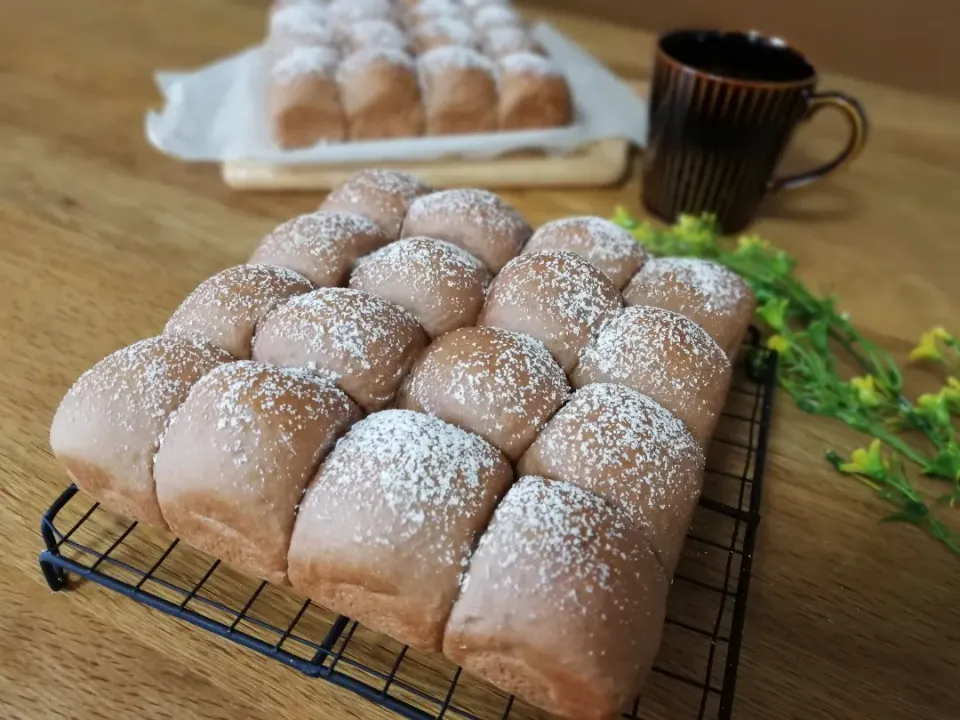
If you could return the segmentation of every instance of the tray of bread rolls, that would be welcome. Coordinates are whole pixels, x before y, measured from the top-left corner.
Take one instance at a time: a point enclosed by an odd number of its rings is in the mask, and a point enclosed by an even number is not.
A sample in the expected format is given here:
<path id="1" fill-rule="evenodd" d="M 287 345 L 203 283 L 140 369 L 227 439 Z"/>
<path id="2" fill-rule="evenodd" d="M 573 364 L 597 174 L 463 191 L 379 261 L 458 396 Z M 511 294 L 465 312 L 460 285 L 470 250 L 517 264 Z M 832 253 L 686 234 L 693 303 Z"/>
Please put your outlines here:
<path id="1" fill-rule="evenodd" d="M 628 166 L 631 142 L 643 144 L 646 128 L 646 106 L 635 91 L 561 33 L 542 23 L 530 26 L 506 0 L 275 0 L 268 14 L 266 35 L 260 45 L 190 73 L 157 73 L 157 84 L 164 97 L 163 111 L 147 113 L 147 136 L 158 149 L 180 159 L 221 162 L 224 182 L 238 189 L 333 189 L 352 173 L 373 163 L 417 173 L 437 187 L 553 185 L 599 185 L 620 181 Z"/>
<path id="2" fill-rule="evenodd" d="M 701 260 L 650 257 L 634 237 L 600 217 L 565 218 L 533 230 L 501 197 L 479 189 L 435 191 L 415 176 L 370 169 L 351 178 L 312 212 L 285 222 L 260 241 L 248 262 L 205 279 L 177 308 L 160 334 L 114 352 L 81 376 L 67 392 L 51 423 L 51 447 L 73 483 L 43 517 L 41 567 L 52 589 L 65 588 L 68 573 L 92 581 L 412 718 L 724 718 L 731 714 L 759 510 L 776 363 L 750 326 L 755 300 L 743 280 L 721 266 Z"/>

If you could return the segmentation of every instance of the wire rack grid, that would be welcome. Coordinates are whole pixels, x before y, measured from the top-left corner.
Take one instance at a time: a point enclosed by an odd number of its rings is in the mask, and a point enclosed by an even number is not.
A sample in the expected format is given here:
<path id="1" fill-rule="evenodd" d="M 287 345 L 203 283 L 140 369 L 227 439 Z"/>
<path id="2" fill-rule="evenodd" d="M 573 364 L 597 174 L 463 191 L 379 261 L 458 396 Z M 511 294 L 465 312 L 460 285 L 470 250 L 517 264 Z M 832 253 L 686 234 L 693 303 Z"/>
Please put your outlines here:
<path id="1" fill-rule="evenodd" d="M 40 566 L 50 587 L 57 591 L 76 584 L 70 576 L 95 583 L 276 660 L 304 674 L 337 684 L 406 718 L 417 720 L 545 720 L 548 715 L 466 674 L 442 657 L 415 651 L 283 589 L 252 580 L 152 528 L 126 521 L 91 503 L 72 485 L 59 496 L 42 518 L 41 531 L 46 549 L 40 555 Z M 703 494 L 671 592 L 661 651 L 643 694 L 622 716 L 630 720 L 731 718 L 761 498 L 764 464 L 776 376 L 776 355 L 761 348 L 752 328 L 721 423 L 710 449 Z"/>

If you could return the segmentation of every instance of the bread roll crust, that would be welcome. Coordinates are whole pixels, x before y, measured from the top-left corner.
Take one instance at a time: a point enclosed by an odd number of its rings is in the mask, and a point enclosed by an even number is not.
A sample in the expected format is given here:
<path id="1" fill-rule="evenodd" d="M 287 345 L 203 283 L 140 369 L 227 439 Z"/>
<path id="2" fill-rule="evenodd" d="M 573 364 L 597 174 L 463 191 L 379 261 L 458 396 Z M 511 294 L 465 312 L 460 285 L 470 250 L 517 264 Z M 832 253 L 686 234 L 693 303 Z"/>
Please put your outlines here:
<path id="1" fill-rule="evenodd" d="M 637 525 L 644 528 L 651 545 L 669 578 L 673 575 L 700 496 L 705 453 L 683 423 L 655 401 L 625 386 L 601 383 L 587 386 L 575 392 L 568 403 L 555 414 L 518 464 L 518 474 L 536 475 L 567 482 L 599 496 L 624 513 Z"/>
<path id="2" fill-rule="evenodd" d="M 308 488 L 300 508 L 289 553 L 289 573 L 292 586 L 312 599 L 419 650 L 439 651 L 444 625 L 458 593 L 458 584 L 477 535 L 485 528 L 497 501 L 512 480 L 512 469 L 501 453 L 480 438 L 431 416 L 403 410 L 389 410 L 373 414 L 353 427 L 331 453 Z"/>
<path id="3" fill-rule="evenodd" d="M 518 460 L 569 393 L 566 377 L 542 343 L 528 336 L 494 328 L 473 327 L 455 330 L 434 341 L 412 370 L 398 397 L 398 407 L 430 413 L 480 436 L 502 451 L 512 461 Z"/>
<path id="4" fill-rule="evenodd" d="M 428 342 L 424 332 L 412 317 L 400 307 L 368 293 L 346 288 L 324 288 L 296 297 L 278 308 L 261 322 L 253 344 L 253 359 L 278 366 L 308 368 L 335 383 L 368 413 L 389 405 L 416 358 Z"/>
<path id="5" fill-rule="evenodd" d="M 280 148 L 289 149 L 309 147 L 321 142 L 341 142 L 346 138 L 347 124 L 334 75 L 340 55 L 334 48 L 318 45 L 276 45 L 277 52 L 268 54 L 272 59 L 267 86 L 267 108 L 274 140 Z"/>
<path id="6" fill-rule="evenodd" d="M 649 305 L 676 312 L 692 320 L 705 329 L 720 345 L 730 358 L 735 357 L 742 343 L 756 308 L 756 299 L 747 282 L 735 272 L 718 263 L 706 259 L 673 257 L 649 260 L 624 289 L 624 300 L 627 305 Z"/>
<path id="7" fill-rule="evenodd" d="M 537 230 L 523 249 L 523 253 L 551 250 L 566 250 L 577 254 L 608 275 L 617 288 L 623 288 L 648 259 L 647 250 L 626 230 L 604 218 L 593 216 L 582 216 L 562 219 L 547 223 Z"/>
<path id="8" fill-rule="evenodd" d="M 586 347 L 571 377 L 574 387 L 579 388 L 595 383 L 620 383 L 650 397 L 682 420 L 704 448 L 708 445 L 723 407 L 731 380 L 732 370 L 730 359 L 704 329 L 690 320 L 674 312 L 654 307 L 637 306 L 624 309 L 604 326 L 597 338 Z"/>
<path id="9" fill-rule="evenodd" d="M 569 85 L 559 68 L 549 59 L 539 54 L 527 51 L 505 55 L 499 59 L 500 73 L 499 124 L 502 130 L 523 130 L 565 126 L 572 123 L 574 116 L 573 103 Z"/>
<path id="10" fill-rule="evenodd" d="M 657 653 L 663 626 L 668 583 L 641 530 L 599 498 L 572 485 L 528 476 L 517 480 L 498 507 L 471 560 L 462 591 L 447 623 L 443 652 L 464 669 L 560 717 L 581 720 L 610 720 L 636 697 Z"/>
<path id="11" fill-rule="evenodd" d="M 432 238 L 414 237 L 395 242 L 360 260 L 351 277 L 349 287 L 370 293 L 403 307 L 418 321 L 430 338 L 436 338 L 452 330 L 474 324 L 483 305 L 490 274 L 482 263 L 464 250 L 450 243 Z"/>
<path id="12" fill-rule="evenodd" d="M 583 349 L 603 324 L 621 308 L 621 295 L 606 275 L 575 254 L 563 250 L 520 255 L 507 263 L 491 284 L 478 324 L 527 334 L 543 342 L 567 374 L 573 370 Z"/>
<path id="13" fill-rule="evenodd" d="M 496 67 L 489 58 L 469 48 L 448 44 L 428 50 L 418 58 L 418 67 L 423 91 L 426 131 L 427 135 L 448 135 L 491 132 L 498 128 L 497 108 L 498 98 Z"/>
<path id="14" fill-rule="evenodd" d="M 320 287 L 345 285 L 354 264 L 358 258 L 386 245 L 391 239 L 380 226 L 368 218 L 352 213 L 320 211 L 299 216 L 278 226 L 261 241 L 250 258 L 250 264 L 278 265 L 299 273 Z"/>
<path id="15" fill-rule="evenodd" d="M 328 195 L 320 207 L 321 211 L 357 214 L 369 218 L 380 226 L 390 240 L 398 239 L 409 205 L 418 197 L 434 191 L 431 187 L 413 175 L 404 172 L 384 169 L 370 169 L 356 173 Z"/>
<path id="16" fill-rule="evenodd" d="M 280 303 L 291 297 L 311 291 L 315 286 L 308 280 L 290 269 L 269 265 L 240 265 L 220 272 L 204 281 L 181 303 L 164 328 L 164 335 L 191 337 L 216 345 L 239 359 L 249 359 L 253 335 L 258 322 Z"/>
<path id="17" fill-rule="evenodd" d="M 160 336 L 139 341 L 106 357 L 80 377 L 61 401 L 51 425 L 50 442 L 53 452 L 78 487 L 116 513 L 162 528 L 167 527 L 157 500 L 154 478 L 154 456 L 169 417 L 186 398 L 190 388 L 208 372 L 232 359 L 226 352 L 209 344 L 186 338 Z"/>
<path id="18" fill-rule="evenodd" d="M 360 413 L 343 393 L 310 372 L 269 366 L 250 361 L 241 361 L 218 368 L 198 382 L 171 422 L 156 457 L 157 496 L 164 515 L 171 529 L 183 540 L 241 570 L 274 583 L 286 582 L 287 553 L 297 505 L 319 462 Z"/>
<path id="19" fill-rule="evenodd" d="M 337 73 L 341 99 L 347 119 L 349 139 L 358 140 L 417 136 L 423 133 L 424 117 L 419 81 L 413 59 L 403 51 L 387 47 L 368 47 L 357 51 L 344 60 Z"/>
<path id="20" fill-rule="evenodd" d="M 410 206 L 403 228 L 402 237 L 423 236 L 446 240 L 466 250 L 479 259 L 494 273 L 499 272 L 519 251 L 531 233 L 531 229 L 517 211 L 495 194 L 480 189 L 458 189 L 432 193 L 418 197 Z"/>

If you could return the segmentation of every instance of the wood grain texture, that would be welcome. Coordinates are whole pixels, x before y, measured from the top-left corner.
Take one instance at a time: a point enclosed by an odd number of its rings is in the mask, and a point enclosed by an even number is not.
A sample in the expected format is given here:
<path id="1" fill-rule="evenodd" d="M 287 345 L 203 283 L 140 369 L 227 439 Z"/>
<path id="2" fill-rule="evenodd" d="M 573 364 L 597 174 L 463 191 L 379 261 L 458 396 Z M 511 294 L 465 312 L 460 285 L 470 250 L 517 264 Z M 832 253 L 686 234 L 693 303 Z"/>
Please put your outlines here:
<path id="1" fill-rule="evenodd" d="M 378 708 L 88 584 L 54 597 L 44 587 L 36 563 L 39 515 L 66 483 L 46 444 L 49 421 L 62 394 L 83 369 L 119 346 L 157 332 L 177 304 L 202 278 L 246 258 L 262 234 L 284 218 L 316 207 L 321 196 L 236 194 L 223 187 L 215 166 L 184 166 L 157 155 L 142 138 L 142 112 L 158 100 L 149 77 L 155 67 L 192 67 L 255 41 L 263 27 L 263 3 L 220 0 L 34 0 L 0 3 L 0 298 L 0 629 L 5 647 L 0 660 L 0 715 L 6 718 L 236 717 L 286 720 L 390 717 Z M 837 477 L 821 459 L 826 447 L 848 450 L 863 440 L 835 423 L 803 416 L 782 399 L 777 411 L 736 706 L 738 718 L 956 719 L 960 703 L 953 688 L 960 666 L 960 563 L 912 528 L 875 523 L 886 508 L 852 481 Z M 956 270 L 960 247 L 960 104 L 827 75 L 824 83 L 856 94 L 871 111 L 875 129 L 864 155 L 849 171 L 805 190 L 770 198 L 755 229 L 799 258 L 805 280 L 838 293 L 843 305 L 872 337 L 902 356 L 922 329 L 934 324 L 956 325 L 960 301 Z M 550 12 L 547 17 L 630 80 L 646 79 L 653 38 L 636 31 Z M 504 194 L 535 224 L 573 213 L 606 213 L 618 202 L 639 213 L 637 180 L 617 188 L 574 192 L 531 190 Z M 803 128 L 787 164 L 801 166 L 831 154 L 843 137 L 843 126 L 827 117 Z M 919 388 L 934 381 L 926 372 L 909 377 Z"/>

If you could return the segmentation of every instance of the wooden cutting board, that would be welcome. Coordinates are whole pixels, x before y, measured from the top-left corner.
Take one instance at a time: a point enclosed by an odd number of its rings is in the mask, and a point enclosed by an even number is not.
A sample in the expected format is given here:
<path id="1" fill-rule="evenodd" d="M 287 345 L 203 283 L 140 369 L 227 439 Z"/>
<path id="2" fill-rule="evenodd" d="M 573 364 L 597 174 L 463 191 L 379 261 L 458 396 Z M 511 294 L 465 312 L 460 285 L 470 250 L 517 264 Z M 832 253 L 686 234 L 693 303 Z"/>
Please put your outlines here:
<path id="1" fill-rule="evenodd" d="M 631 145 L 626 139 L 603 139 L 566 155 L 550 155 L 532 152 L 517 153 L 488 159 L 467 159 L 453 157 L 436 161 L 377 164 L 415 174 L 436 188 L 467 187 L 474 186 L 495 189 L 531 187 L 595 187 L 615 184 L 625 176 L 629 167 Z M 222 164 L 222 178 L 229 187 L 240 190 L 328 190 L 337 186 L 358 170 L 368 167 L 370 163 L 358 164 L 324 165 L 310 164 L 284 166 L 247 161 L 230 161 Z"/>

